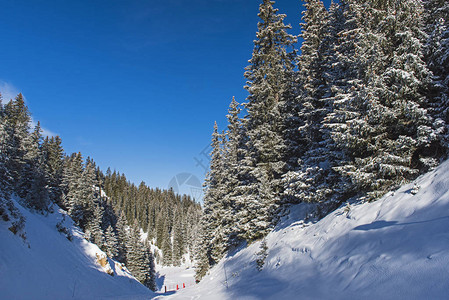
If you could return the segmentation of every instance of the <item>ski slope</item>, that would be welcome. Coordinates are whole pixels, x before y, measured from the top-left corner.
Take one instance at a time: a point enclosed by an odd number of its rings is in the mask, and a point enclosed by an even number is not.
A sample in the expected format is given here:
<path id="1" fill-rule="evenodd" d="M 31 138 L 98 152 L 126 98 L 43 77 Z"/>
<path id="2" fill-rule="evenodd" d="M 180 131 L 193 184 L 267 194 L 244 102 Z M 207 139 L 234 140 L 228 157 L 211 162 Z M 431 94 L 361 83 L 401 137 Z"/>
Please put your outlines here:
<path id="1" fill-rule="evenodd" d="M 32 213 L 15 202 L 15 204 L 26 218 L 26 230 L 27 239 L 26 243 L 18 236 L 12 234 L 0 219 L 0 299 L 90 299 L 148 299 L 156 295 L 139 283 L 126 269 L 122 269 L 112 260 L 108 260 L 109 266 L 114 271 L 114 276 L 107 274 L 107 267 L 102 267 L 97 261 L 96 255 L 105 255 L 96 245 L 85 240 L 82 234 L 69 217 L 64 217 L 65 212 L 59 209 L 55 213 L 44 216 L 37 213 Z M 56 230 L 56 225 L 64 218 L 64 224 L 72 232 L 73 238 L 70 242 L 65 236 Z"/>
<path id="2" fill-rule="evenodd" d="M 299 205 L 293 208 L 289 218 L 285 219 L 278 228 L 267 236 L 268 255 L 263 270 L 257 272 L 255 260 L 260 249 L 260 241 L 230 254 L 211 270 L 209 274 L 197 285 L 161 299 L 298 299 L 449 299 L 449 161 L 446 161 L 435 170 L 419 178 L 414 182 L 386 195 L 376 202 L 351 205 L 349 211 L 342 207 L 316 223 L 294 222 L 309 213 L 307 205 Z"/>

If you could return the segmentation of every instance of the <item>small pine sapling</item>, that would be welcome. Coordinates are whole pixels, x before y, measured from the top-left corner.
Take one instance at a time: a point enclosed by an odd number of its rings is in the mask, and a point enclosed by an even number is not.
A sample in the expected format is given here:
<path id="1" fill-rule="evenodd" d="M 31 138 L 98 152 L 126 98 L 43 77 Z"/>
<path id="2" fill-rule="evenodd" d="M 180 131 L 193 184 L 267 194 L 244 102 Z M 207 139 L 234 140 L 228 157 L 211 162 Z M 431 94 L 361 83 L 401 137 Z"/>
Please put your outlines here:
<path id="1" fill-rule="evenodd" d="M 346 205 L 344 209 L 344 213 L 345 213 L 347 218 L 349 218 L 349 214 L 351 209 L 351 204 L 350 206 L 349 202 L 346 202 Z"/>
<path id="2" fill-rule="evenodd" d="M 256 253 L 257 258 L 256 261 L 256 267 L 259 272 L 262 271 L 263 268 L 265 263 L 266 258 L 268 255 L 268 249 L 265 238 L 261 243 L 260 246 L 260 251 Z"/>
<path id="3" fill-rule="evenodd" d="M 410 192 L 412 195 L 416 195 L 419 191 L 420 190 L 420 186 L 415 183 L 413 187 Z"/>

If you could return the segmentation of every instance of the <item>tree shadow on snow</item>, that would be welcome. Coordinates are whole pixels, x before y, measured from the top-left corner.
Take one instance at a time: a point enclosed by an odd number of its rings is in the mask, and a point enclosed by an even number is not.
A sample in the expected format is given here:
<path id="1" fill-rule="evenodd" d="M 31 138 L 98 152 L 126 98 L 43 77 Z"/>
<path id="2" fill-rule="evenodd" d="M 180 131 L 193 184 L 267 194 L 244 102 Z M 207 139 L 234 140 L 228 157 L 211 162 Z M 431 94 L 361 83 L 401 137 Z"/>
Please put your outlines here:
<path id="1" fill-rule="evenodd" d="M 157 272 L 156 277 L 156 281 L 157 289 L 160 290 L 161 290 L 164 284 L 165 280 L 165 275 L 160 276 L 159 272 Z"/>
<path id="2" fill-rule="evenodd" d="M 445 217 L 441 217 L 423 221 L 410 222 L 404 223 L 399 223 L 396 221 L 387 221 L 381 220 L 373 222 L 368 224 L 360 225 L 354 228 L 354 230 L 366 231 L 371 230 L 379 229 L 392 226 L 405 225 L 409 225 L 427 223 L 436 221 L 449 218 L 449 216 L 443 216 Z"/>

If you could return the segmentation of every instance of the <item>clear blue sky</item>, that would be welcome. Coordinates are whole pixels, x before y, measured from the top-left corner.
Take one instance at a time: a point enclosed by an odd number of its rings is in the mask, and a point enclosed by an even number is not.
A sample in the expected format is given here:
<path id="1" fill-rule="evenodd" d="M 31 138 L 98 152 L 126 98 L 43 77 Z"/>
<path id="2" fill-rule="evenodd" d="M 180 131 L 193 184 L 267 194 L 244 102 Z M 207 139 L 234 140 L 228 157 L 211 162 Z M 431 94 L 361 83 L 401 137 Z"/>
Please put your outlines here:
<path id="1" fill-rule="evenodd" d="M 204 170 L 196 165 L 195 158 L 206 160 L 200 153 L 209 144 L 214 120 L 223 129 L 226 124 L 225 117 L 232 95 L 241 103 L 245 97 L 243 71 L 251 54 L 257 28 L 259 0 L 217 0 L 71 1 L 0 0 L 0 91 L 7 96 L 19 91 L 23 93 L 35 120 L 39 120 L 45 129 L 61 136 L 66 153 L 81 151 L 85 157 L 90 155 L 104 171 L 109 166 L 126 174 L 128 179 L 138 184 L 142 180 L 152 187 L 167 187 L 171 178 L 181 172 L 192 173 L 202 181 L 204 177 Z M 293 25 L 293 34 L 298 34 L 302 5 L 300 1 L 280 0 L 274 5 L 287 15 L 287 22 Z"/>

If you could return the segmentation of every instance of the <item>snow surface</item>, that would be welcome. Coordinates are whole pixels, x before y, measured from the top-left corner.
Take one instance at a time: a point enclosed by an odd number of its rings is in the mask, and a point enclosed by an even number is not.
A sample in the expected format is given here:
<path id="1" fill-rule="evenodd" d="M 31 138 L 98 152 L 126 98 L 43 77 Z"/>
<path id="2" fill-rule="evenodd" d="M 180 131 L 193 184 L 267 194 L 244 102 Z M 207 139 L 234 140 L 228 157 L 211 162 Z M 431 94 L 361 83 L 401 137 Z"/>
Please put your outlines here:
<path id="1" fill-rule="evenodd" d="M 0 299 L 139 299 L 149 299 L 156 295 L 139 283 L 126 269 L 122 269 L 112 260 L 108 260 L 110 266 L 114 272 L 114 276 L 107 274 L 105 269 L 97 262 L 96 254 L 105 255 L 97 246 L 85 240 L 81 231 L 76 227 L 67 215 L 63 224 L 70 230 L 74 238 L 70 242 L 65 236 L 56 230 L 56 224 L 64 218 L 65 212 L 60 209 L 55 213 L 44 216 L 37 213 L 33 213 L 21 207 L 15 200 L 15 204 L 26 218 L 26 228 L 27 242 L 23 241 L 20 237 L 11 233 L 7 228 L 4 221 L 0 221 Z"/>
<path id="2" fill-rule="evenodd" d="M 167 288 L 167 292 L 172 292 L 177 290 L 177 288 L 181 289 L 186 288 L 190 288 L 196 285 L 194 275 L 195 277 L 195 269 L 190 267 L 183 266 L 179 267 L 160 267 L 157 272 L 158 276 L 157 282 L 158 290 L 161 294 L 165 292 L 165 287 Z"/>
<path id="3" fill-rule="evenodd" d="M 260 251 L 260 240 L 243 249 L 238 249 L 219 262 L 198 285 L 174 293 L 161 299 L 327 299 L 449 299 L 449 161 L 446 161 L 435 170 L 419 178 L 414 182 L 386 195 L 376 202 L 351 205 L 349 212 L 342 207 L 315 224 L 294 221 L 308 213 L 308 208 L 305 204 L 294 207 L 290 216 L 273 232 L 267 236 L 268 256 L 262 272 L 256 270 L 256 253 Z"/>

